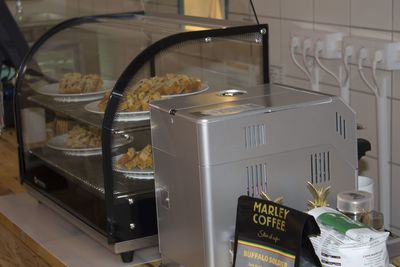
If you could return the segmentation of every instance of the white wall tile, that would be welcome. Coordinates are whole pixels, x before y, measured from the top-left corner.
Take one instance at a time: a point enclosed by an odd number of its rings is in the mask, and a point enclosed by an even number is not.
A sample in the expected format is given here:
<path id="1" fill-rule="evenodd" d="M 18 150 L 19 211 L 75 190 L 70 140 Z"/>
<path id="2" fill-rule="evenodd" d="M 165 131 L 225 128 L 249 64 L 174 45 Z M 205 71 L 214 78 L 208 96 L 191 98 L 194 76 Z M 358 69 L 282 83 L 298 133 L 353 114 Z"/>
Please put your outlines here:
<path id="1" fill-rule="evenodd" d="M 159 4 L 157 5 L 162 5 L 177 6 L 177 1 L 175 0 L 147 0 L 148 3 Z M 114 1 L 116 0 L 112 0 L 110 1 Z M 142 1 L 138 1 L 136 2 L 140 2 Z"/>
<path id="2" fill-rule="evenodd" d="M 228 16 L 229 20 L 232 21 L 238 21 L 247 23 L 252 22 L 253 24 L 253 19 L 250 15 L 246 15 L 240 14 L 230 13 Z"/>
<path id="3" fill-rule="evenodd" d="M 400 71 L 393 71 L 393 77 L 392 96 L 395 98 L 400 99 Z M 400 42 L 400 34 L 398 33 L 394 33 L 393 36 L 393 40 L 397 42 Z M 400 20 L 400 13 L 398 15 Z M 399 4 L 400 2 L 400 0 L 399 0 Z M 400 12 L 400 10 L 398 11 Z"/>
<path id="4" fill-rule="evenodd" d="M 396 100 L 393 100 L 392 103 L 392 161 L 398 164 L 400 164 L 400 101 Z"/>
<path id="5" fill-rule="evenodd" d="M 120 11 L 124 10 L 124 6 L 122 1 L 111 1 L 113 2 L 107 1 L 106 8 L 107 12 L 113 13 L 114 12 L 122 12 Z"/>
<path id="6" fill-rule="evenodd" d="M 375 209 L 379 207 L 379 196 L 378 198 L 379 191 L 378 170 L 378 164 L 376 159 L 368 157 L 363 157 L 359 162 L 359 175 L 366 176 L 372 178 L 374 185 L 374 203 Z"/>
<path id="7" fill-rule="evenodd" d="M 155 3 L 150 3 L 150 2 L 146 4 L 146 11 L 155 12 L 160 12 L 170 14 L 176 14 L 178 13 L 178 9 L 177 6 L 167 5 L 162 5 Z"/>
<path id="8" fill-rule="evenodd" d="M 323 24 L 319 24 L 315 23 L 314 26 L 314 30 L 317 31 L 321 31 L 336 32 L 340 32 L 344 35 L 342 36 L 349 36 L 350 34 L 350 27 L 348 26 L 339 26 Z"/>
<path id="9" fill-rule="evenodd" d="M 123 1 L 123 10 L 128 11 L 138 11 L 143 9 L 142 5 L 140 5 L 142 4 L 136 1 Z"/>
<path id="10" fill-rule="evenodd" d="M 393 30 L 400 31 L 400 0 L 393 0 L 393 17 L 394 15 L 393 22 Z"/>
<path id="11" fill-rule="evenodd" d="M 237 0 L 230 0 L 229 3 L 229 13 L 234 12 L 232 13 L 249 14 L 250 10 L 250 6 L 249 1 Z"/>
<path id="12" fill-rule="evenodd" d="M 371 151 L 366 154 L 374 157 L 378 157 L 377 132 L 377 122 L 376 99 L 374 95 L 372 95 L 351 91 L 351 104 L 352 108 L 356 111 L 356 120 L 358 124 L 363 125 L 364 129 L 357 130 L 358 137 L 366 139 L 371 142 Z M 387 104 L 388 120 L 390 124 L 391 119 L 391 115 L 392 103 L 391 99 L 387 99 Z"/>
<path id="13" fill-rule="evenodd" d="M 394 71 L 393 74 L 393 80 L 392 95 L 395 98 L 400 99 L 400 71 Z"/>
<path id="14" fill-rule="evenodd" d="M 286 76 L 284 80 L 284 84 L 295 87 L 300 88 L 307 89 L 311 88 L 309 86 L 309 82 L 303 79 L 294 78 L 292 77 L 288 77 Z"/>
<path id="15" fill-rule="evenodd" d="M 392 225 L 398 228 L 400 228 L 400 208 L 399 210 L 398 205 L 400 202 L 400 196 L 399 192 L 400 186 L 400 166 L 393 165 L 392 168 L 392 208 Z"/>
<path id="16" fill-rule="evenodd" d="M 257 13 L 260 17 L 261 16 L 280 17 L 281 13 L 280 0 L 253 0 L 253 3 Z"/>
<path id="17" fill-rule="evenodd" d="M 97 10 L 94 8 L 92 0 L 86 0 L 84 1 L 78 1 L 79 10 L 79 14 L 82 15 L 86 15 L 94 13 L 96 13 Z"/>
<path id="18" fill-rule="evenodd" d="M 318 22 L 328 23 L 340 25 L 350 25 L 350 0 L 315 0 L 315 21 Z"/>
<path id="19" fill-rule="evenodd" d="M 281 0 L 281 13 L 283 18 L 299 20 L 310 21 L 310 22 L 314 20 L 313 15 L 313 5 L 314 1 L 312 0 Z"/>
<path id="20" fill-rule="evenodd" d="M 335 86 L 326 85 L 324 84 L 320 84 L 320 90 L 321 92 L 333 95 L 340 95 L 340 91 L 339 87 Z"/>
<path id="21" fill-rule="evenodd" d="M 372 38 L 387 40 L 392 40 L 392 35 L 394 35 L 390 32 L 377 30 L 368 29 L 353 27 L 350 30 L 350 35 L 352 36 L 356 36 Z"/>
<path id="22" fill-rule="evenodd" d="M 376 29 L 392 30 L 392 0 L 351 0 L 351 25 L 354 26 L 371 28 Z"/>
<path id="23" fill-rule="evenodd" d="M 356 119 L 357 123 L 363 125 L 366 129 L 358 130 L 357 133 L 358 137 L 366 139 L 371 142 L 371 151 L 366 154 L 376 157 L 377 155 L 376 120 L 376 104 L 375 97 L 371 95 L 366 94 L 352 91 L 351 94 L 351 107 L 355 110 L 356 114 Z"/>
<path id="24" fill-rule="evenodd" d="M 275 65 L 280 66 L 281 64 L 281 21 L 278 19 L 264 18 L 260 18 L 260 23 L 267 23 L 269 26 L 269 47 L 270 65 Z"/>

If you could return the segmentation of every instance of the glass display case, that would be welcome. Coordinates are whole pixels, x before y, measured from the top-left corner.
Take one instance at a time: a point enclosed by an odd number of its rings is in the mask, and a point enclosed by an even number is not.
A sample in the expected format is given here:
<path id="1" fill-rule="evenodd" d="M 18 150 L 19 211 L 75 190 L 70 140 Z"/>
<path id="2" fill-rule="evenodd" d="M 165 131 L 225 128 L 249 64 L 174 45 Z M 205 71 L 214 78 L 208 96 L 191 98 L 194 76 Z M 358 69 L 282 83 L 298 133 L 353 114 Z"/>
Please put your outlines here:
<path id="1" fill-rule="evenodd" d="M 21 179 L 32 195 L 64 216 L 96 239 L 122 256 L 123 261 L 131 261 L 135 250 L 146 247 L 157 245 L 157 221 L 154 192 L 154 179 L 149 108 L 149 102 L 201 93 L 207 91 L 234 88 L 241 85 L 251 85 L 269 82 L 268 67 L 268 25 L 240 25 L 225 21 L 134 12 L 118 14 L 93 16 L 70 19 L 52 28 L 33 45 L 20 68 L 16 86 L 16 117 Z M 62 53 L 55 55 L 56 59 L 45 65 L 39 64 L 39 58 L 52 57 L 58 42 L 63 44 Z"/>

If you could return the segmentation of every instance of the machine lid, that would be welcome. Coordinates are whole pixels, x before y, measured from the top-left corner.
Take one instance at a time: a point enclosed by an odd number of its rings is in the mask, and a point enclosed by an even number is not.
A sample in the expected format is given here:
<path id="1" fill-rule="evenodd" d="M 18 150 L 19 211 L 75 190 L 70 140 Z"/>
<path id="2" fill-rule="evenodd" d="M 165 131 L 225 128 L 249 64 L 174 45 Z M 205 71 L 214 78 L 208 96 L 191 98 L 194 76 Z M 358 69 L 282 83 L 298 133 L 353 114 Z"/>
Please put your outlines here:
<path id="1" fill-rule="evenodd" d="M 332 96 L 326 94 L 275 84 L 266 84 L 257 86 L 242 88 L 232 88 L 220 90 L 213 88 L 207 93 L 197 95 L 182 97 L 178 97 L 165 100 L 157 101 L 151 103 L 152 109 L 157 109 L 175 116 L 182 116 L 192 120 L 200 120 L 205 121 L 219 120 L 227 116 L 244 116 L 255 113 L 268 113 L 283 110 L 305 107 L 305 106 L 314 105 L 332 102 Z"/>

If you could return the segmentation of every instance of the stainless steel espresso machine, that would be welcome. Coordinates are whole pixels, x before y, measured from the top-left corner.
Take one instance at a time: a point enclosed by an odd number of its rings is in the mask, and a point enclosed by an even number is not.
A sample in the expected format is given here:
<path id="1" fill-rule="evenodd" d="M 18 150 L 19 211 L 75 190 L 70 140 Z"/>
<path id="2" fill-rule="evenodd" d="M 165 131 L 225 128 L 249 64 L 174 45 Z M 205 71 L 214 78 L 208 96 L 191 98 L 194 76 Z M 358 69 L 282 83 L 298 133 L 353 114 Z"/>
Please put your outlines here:
<path id="1" fill-rule="evenodd" d="M 273 197 L 284 196 L 284 205 L 305 211 L 307 200 L 313 199 L 306 186 L 307 180 L 318 187 L 330 185 L 332 189 L 328 199 L 331 206 L 336 207 L 336 194 L 341 191 L 356 188 L 357 158 L 356 125 L 354 112 L 337 97 L 278 85 L 262 85 L 250 88 L 239 88 L 213 92 L 184 98 L 177 98 L 153 103 L 151 107 L 152 141 L 154 152 L 156 193 L 160 248 L 163 264 L 173 264 L 189 267 L 221 267 L 230 266 L 229 245 L 234 233 L 237 200 L 240 195 L 259 196 L 262 190 Z"/>

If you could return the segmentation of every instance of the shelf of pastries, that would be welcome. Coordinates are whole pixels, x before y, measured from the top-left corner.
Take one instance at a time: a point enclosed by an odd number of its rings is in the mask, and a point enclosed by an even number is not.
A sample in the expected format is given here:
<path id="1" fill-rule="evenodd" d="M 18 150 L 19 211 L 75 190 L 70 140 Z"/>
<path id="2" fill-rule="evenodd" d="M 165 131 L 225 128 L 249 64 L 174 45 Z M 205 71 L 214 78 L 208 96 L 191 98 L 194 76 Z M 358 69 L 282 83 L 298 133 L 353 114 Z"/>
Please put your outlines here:
<path id="1" fill-rule="evenodd" d="M 61 174 L 68 179 L 83 186 L 100 197 L 104 199 L 104 180 L 102 160 L 102 153 L 100 133 L 99 129 L 76 125 L 65 133 L 51 137 L 45 145 L 31 149 L 29 152 L 30 157 L 39 159 L 46 164 L 46 166 Z M 154 175 L 152 161 L 151 146 L 147 145 L 141 150 L 134 150 L 132 142 L 132 138 L 128 136 L 117 136 L 115 139 L 113 152 L 119 160 L 115 160 L 114 185 L 114 195 L 121 195 L 152 192 Z M 136 157 L 133 163 L 128 161 L 134 159 L 129 156 L 133 150 Z M 127 168 L 125 163 L 130 163 Z M 124 165 L 120 164 L 124 160 Z"/>
<path id="2" fill-rule="evenodd" d="M 102 127 L 103 117 L 110 97 L 111 91 L 114 85 L 113 81 L 101 79 L 99 75 L 93 74 L 84 75 L 77 73 L 66 73 L 58 83 L 42 85 L 35 90 L 38 94 L 30 95 L 27 99 L 43 107 L 72 118 L 78 121 L 98 128 Z M 121 132 L 137 128 L 148 126 L 150 117 L 149 108 L 149 102 L 167 98 L 195 94 L 208 90 L 208 86 L 202 82 L 198 78 L 182 74 L 167 74 L 165 75 L 142 79 L 131 85 L 126 89 L 118 107 L 118 110 L 114 118 L 115 131 Z"/>

